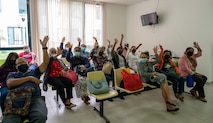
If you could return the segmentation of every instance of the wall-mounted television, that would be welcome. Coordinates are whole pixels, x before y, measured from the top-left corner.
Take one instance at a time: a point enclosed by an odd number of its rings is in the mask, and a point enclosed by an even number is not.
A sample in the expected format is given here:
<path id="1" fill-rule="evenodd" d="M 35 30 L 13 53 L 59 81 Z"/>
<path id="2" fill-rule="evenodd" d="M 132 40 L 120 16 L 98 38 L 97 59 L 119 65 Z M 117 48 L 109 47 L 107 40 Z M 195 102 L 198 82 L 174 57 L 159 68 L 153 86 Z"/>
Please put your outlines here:
<path id="1" fill-rule="evenodd" d="M 150 25 L 158 24 L 158 16 L 156 12 L 152 12 L 154 13 L 144 14 L 146 15 L 141 15 L 141 19 L 142 23 L 143 26 Z"/>

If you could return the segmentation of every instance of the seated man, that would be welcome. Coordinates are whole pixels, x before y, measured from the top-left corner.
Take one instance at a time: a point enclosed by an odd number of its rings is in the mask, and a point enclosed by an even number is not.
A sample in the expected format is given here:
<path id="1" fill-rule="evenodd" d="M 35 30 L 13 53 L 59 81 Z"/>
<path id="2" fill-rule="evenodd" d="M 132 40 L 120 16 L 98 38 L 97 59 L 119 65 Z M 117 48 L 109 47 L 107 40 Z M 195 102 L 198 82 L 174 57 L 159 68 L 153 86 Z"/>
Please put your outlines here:
<path id="1" fill-rule="evenodd" d="M 71 58 L 70 54 L 72 47 L 72 46 L 69 42 L 68 48 L 69 46 L 69 50 L 66 56 L 66 60 L 69 62 L 70 62 L 71 69 L 74 70 L 74 68 L 78 68 L 76 69 L 76 73 L 84 77 L 86 76 L 87 72 L 91 71 L 90 70 L 90 64 L 88 58 L 81 56 L 81 48 L 79 47 L 75 47 L 74 50 L 74 56 L 72 57 Z M 88 94 L 81 91 L 83 91 L 87 89 L 87 88 L 82 87 L 80 91 L 76 88 L 77 97 L 81 97 L 85 104 L 89 104 L 88 100 L 89 100 Z M 78 82 L 75 84 L 79 84 Z"/>
<path id="2" fill-rule="evenodd" d="M 13 72 L 8 75 L 7 80 L 7 85 L 10 90 L 12 89 L 29 86 L 33 88 L 34 88 L 35 91 L 32 94 L 32 98 L 29 111 L 29 114 L 28 114 L 30 122 L 37 123 L 45 123 L 47 119 L 47 108 L 45 102 L 41 96 L 41 91 L 39 87 L 40 82 L 40 78 L 41 74 L 45 71 L 47 66 L 49 62 L 49 58 L 48 56 L 47 49 L 46 45 L 49 39 L 49 37 L 47 36 L 45 36 L 42 42 L 40 39 L 41 46 L 42 44 L 43 54 L 43 58 L 44 60 L 39 67 L 38 67 L 34 70 L 28 70 L 28 62 L 23 58 L 18 58 L 16 61 L 16 67 L 18 72 Z M 7 113 L 9 114 L 5 114 L 3 118 L 3 123 L 13 123 L 18 122 L 20 123 L 23 117 L 20 115 L 15 114 L 11 113 Z M 24 103 L 24 104 L 17 104 L 20 105 L 24 105 L 25 103 L 22 99 L 22 101 L 20 102 Z"/>
<path id="3" fill-rule="evenodd" d="M 30 71 L 31 70 L 35 69 L 38 65 L 38 61 L 35 53 L 31 51 L 30 50 L 29 46 L 24 46 L 23 49 L 24 51 L 20 53 L 19 52 L 19 57 L 21 57 L 25 58 L 28 63 L 29 67 Z"/>

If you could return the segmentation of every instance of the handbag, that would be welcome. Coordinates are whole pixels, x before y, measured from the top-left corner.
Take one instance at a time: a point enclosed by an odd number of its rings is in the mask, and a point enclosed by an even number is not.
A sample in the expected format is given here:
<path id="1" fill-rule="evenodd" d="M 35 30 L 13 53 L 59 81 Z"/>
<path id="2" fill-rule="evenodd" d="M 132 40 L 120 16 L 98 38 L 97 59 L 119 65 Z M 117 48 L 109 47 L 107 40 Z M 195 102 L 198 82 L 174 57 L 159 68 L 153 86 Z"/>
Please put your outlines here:
<path id="1" fill-rule="evenodd" d="M 194 79 L 193 75 L 190 75 L 190 74 L 186 77 L 186 81 L 187 87 L 193 87 L 194 85 Z"/>
<path id="2" fill-rule="evenodd" d="M 111 62 L 108 62 L 104 63 L 104 64 L 102 68 L 102 71 L 106 74 L 111 74 L 111 73 L 113 66 Z"/>
<path id="3" fill-rule="evenodd" d="M 6 115 L 7 114 L 14 114 L 22 116 L 25 116 L 29 114 L 31 101 L 32 99 L 32 95 L 35 90 L 34 88 L 29 86 L 24 86 L 26 87 L 21 87 L 9 90 L 4 104 L 5 108 L 4 114 Z"/>
<path id="4" fill-rule="evenodd" d="M 136 73 L 132 73 L 134 74 L 129 73 L 125 70 L 121 70 L 122 77 L 124 84 L 124 88 L 127 90 L 132 91 L 137 90 L 143 88 L 142 80 L 141 80 L 139 75 Z"/>
<path id="5" fill-rule="evenodd" d="M 87 82 L 87 85 L 89 92 L 96 95 L 106 93 L 110 92 L 109 91 L 109 87 L 107 82 L 106 79 L 101 80 L 91 81 L 87 80 L 86 84 Z"/>
<path id="6" fill-rule="evenodd" d="M 77 75 L 76 74 L 73 70 L 69 69 L 66 74 L 65 74 L 62 76 L 71 80 L 73 84 L 77 84 L 76 83 L 78 79 Z"/>
<path id="7" fill-rule="evenodd" d="M 78 98 L 88 96 L 87 89 L 87 83 L 86 85 L 87 78 L 79 75 L 78 77 L 78 81 L 76 82 L 75 87 L 76 94 Z"/>

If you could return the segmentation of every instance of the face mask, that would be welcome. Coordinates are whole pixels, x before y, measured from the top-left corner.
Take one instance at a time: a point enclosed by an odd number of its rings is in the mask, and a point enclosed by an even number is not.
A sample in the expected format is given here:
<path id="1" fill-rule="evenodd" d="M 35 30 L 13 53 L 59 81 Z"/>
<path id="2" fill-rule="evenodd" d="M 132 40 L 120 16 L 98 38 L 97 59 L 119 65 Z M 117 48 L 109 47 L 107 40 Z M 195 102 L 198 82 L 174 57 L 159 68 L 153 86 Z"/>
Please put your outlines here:
<path id="1" fill-rule="evenodd" d="M 187 52 L 188 57 L 189 56 L 192 56 L 193 54 L 193 52 Z"/>
<path id="2" fill-rule="evenodd" d="M 69 48 L 68 47 L 65 48 L 68 52 Z"/>
<path id="3" fill-rule="evenodd" d="M 29 53 L 31 51 L 29 49 L 25 49 L 24 52 Z"/>
<path id="4" fill-rule="evenodd" d="M 112 48 L 109 48 L 109 52 L 113 51 L 112 50 Z"/>
<path id="5" fill-rule="evenodd" d="M 170 57 L 170 55 L 165 55 L 164 57 L 165 59 L 169 59 Z"/>
<path id="6" fill-rule="evenodd" d="M 132 53 L 135 53 L 136 51 L 136 49 L 134 49 L 133 48 Z"/>
<path id="7" fill-rule="evenodd" d="M 122 53 L 121 49 L 120 51 L 119 49 L 118 54 L 121 55 Z"/>
<path id="8" fill-rule="evenodd" d="M 167 69 L 172 67 L 170 66 L 172 65 L 168 64 L 164 66 L 166 67 L 164 68 L 168 68 Z"/>
<path id="9" fill-rule="evenodd" d="M 99 52 L 99 56 L 102 56 L 103 54 L 103 52 Z"/>
<path id="10" fill-rule="evenodd" d="M 75 52 L 75 56 L 79 57 L 80 55 L 81 57 L 81 53 L 79 52 Z"/>
<path id="11" fill-rule="evenodd" d="M 81 51 L 85 51 L 86 48 L 85 47 L 81 47 Z"/>
<path id="12" fill-rule="evenodd" d="M 58 55 L 56 54 L 50 54 L 51 57 L 56 57 Z"/>
<path id="13" fill-rule="evenodd" d="M 148 59 L 146 58 L 141 58 L 140 62 L 141 61 L 143 63 L 147 62 Z"/>
<path id="14" fill-rule="evenodd" d="M 18 70 L 21 72 L 25 73 L 28 69 L 28 65 L 27 64 L 23 64 L 19 66 L 18 65 Z"/>
<path id="15" fill-rule="evenodd" d="M 8 66 L 9 65 L 10 66 L 14 66 L 15 65 L 15 61 L 17 60 L 9 60 Z"/>

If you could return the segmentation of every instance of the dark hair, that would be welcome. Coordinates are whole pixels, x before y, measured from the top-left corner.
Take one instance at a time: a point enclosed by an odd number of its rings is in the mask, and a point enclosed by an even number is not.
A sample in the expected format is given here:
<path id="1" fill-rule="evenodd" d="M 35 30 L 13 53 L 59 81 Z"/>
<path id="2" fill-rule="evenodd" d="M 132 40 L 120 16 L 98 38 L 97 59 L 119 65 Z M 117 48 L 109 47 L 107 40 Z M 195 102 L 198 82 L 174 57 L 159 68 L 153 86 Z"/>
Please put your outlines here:
<path id="1" fill-rule="evenodd" d="M 147 51 L 143 52 L 141 52 L 141 54 L 145 54 L 147 57 L 148 59 L 149 57 L 149 52 Z"/>
<path id="2" fill-rule="evenodd" d="M 195 50 L 194 49 L 193 47 L 189 47 L 187 48 L 186 48 L 185 52 L 187 52 L 187 50 L 191 49 Z"/>
<path id="3" fill-rule="evenodd" d="M 79 49 L 81 50 L 81 47 L 77 46 L 74 48 L 74 50 Z"/>
<path id="4" fill-rule="evenodd" d="M 171 53 L 170 54 L 170 56 L 172 56 L 172 52 L 169 50 L 164 50 L 163 54 L 167 52 Z"/>
<path id="5" fill-rule="evenodd" d="M 9 66 L 9 62 L 11 58 L 11 57 L 15 56 L 17 60 L 18 56 L 19 57 L 17 53 L 15 52 L 10 52 L 7 57 L 5 61 L 2 65 L 1 67 L 8 67 Z"/>

